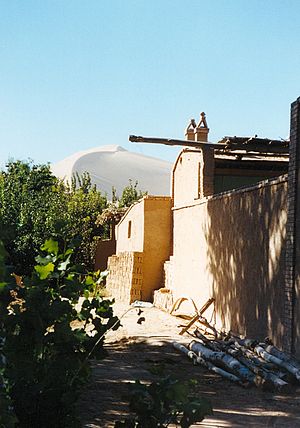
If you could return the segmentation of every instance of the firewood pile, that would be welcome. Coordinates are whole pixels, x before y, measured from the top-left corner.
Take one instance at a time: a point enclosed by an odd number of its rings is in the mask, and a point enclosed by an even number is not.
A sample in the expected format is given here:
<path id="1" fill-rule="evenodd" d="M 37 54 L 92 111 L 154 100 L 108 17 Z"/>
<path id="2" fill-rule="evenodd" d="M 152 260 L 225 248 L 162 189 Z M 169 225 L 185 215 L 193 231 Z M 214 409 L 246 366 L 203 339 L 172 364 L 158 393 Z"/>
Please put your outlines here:
<path id="1" fill-rule="evenodd" d="M 263 343 L 250 339 L 243 339 L 232 334 L 223 335 L 218 337 L 209 338 L 196 329 L 194 333 L 196 339 L 191 341 L 188 347 L 178 342 L 173 343 L 175 349 L 181 352 L 191 359 L 195 365 L 198 364 L 218 374 L 231 381 L 244 386 L 257 386 L 269 391 L 278 392 L 290 392 L 292 384 L 300 383 L 300 363 L 287 354 L 281 351 L 267 338 Z"/>

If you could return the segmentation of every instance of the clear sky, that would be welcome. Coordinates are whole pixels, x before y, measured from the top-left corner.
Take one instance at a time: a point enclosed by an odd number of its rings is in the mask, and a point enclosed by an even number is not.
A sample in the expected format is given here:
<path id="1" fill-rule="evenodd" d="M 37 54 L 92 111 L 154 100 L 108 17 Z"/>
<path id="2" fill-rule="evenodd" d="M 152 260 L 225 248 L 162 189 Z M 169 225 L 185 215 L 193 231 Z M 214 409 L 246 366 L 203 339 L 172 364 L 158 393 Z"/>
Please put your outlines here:
<path id="1" fill-rule="evenodd" d="M 129 134 L 175 138 L 183 138 L 183 130 L 192 116 L 198 119 L 200 111 L 205 111 L 210 129 L 210 141 L 216 141 L 225 135 L 255 135 L 273 138 L 287 138 L 289 131 L 290 103 L 300 95 L 300 0 L 51 0 L 0 0 L 0 137 L 1 145 L 0 164 L 4 165 L 8 158 L 33 160 L 38 163 L 55 162 L 77 151 L 108 144 L 116 144 L 141 153 L 173 160 L 178 150 L 164 146 L 140 145 L 127 142 Z"/>

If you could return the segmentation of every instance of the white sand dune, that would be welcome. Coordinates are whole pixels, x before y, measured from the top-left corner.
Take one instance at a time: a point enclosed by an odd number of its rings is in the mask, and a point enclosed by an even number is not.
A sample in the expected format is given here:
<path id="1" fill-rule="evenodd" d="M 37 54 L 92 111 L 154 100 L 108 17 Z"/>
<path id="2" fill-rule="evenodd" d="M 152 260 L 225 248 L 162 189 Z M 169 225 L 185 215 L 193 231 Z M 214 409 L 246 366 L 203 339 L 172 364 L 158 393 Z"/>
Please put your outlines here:
<path id="1" fill-rule="evenodd" d="M 170 175 L 172 163 L 159 159 L 128 151 L 120 146 L 114 145 L 107 145 L 94 148 L 89 150 L 78 152 L 56 163 L 51 165 L 51 169 L 55 176 L 69 181 L 74 173 L 81 174 L 86 171 L 90 173 L 92 183 L 96 185 L 99 190 L 111 197 L 112 187 L 115 187 L 119 196 L 121 195 L 122 191 L 129 183 L 130 178 L 134 183 L 138 180 L 138 188 L 143 191 L 148 191 L 149 194 L 156 195 L 170 195 Z"/>

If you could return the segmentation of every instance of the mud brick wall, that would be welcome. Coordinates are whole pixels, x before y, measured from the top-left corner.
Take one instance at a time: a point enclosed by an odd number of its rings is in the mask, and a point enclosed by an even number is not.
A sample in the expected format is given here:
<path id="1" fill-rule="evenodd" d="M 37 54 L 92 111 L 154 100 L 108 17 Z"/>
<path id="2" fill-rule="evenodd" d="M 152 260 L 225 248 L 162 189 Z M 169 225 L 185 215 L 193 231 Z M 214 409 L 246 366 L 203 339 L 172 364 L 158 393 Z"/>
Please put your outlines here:
<path id="1" fill-rule="evenodd" d="M 207 320 L 214 316 L 218 327 L 261 339 L 267 336 L 271 337 L 277 345 L 281 347 L 284 334 L 283 330 L 285 254 L 285 249 L 287 214 L 286 210 L 287 192 L 287 176 L 282 176 L 275 179 L 267 180 L 250 187 L 227 192 L 198 200 L 188 206 L 177 206 L 173 209 L 174 217 L 174 279 L 171 288 L 175 298 L 189 295 L 200 308 L 211 297 L 216 298 L 214 314 L 206 313 Z"/>
<path id="2" fill-rule="evenodd" d="M 295 353 L 300 357 L 300 317 L 299 313 L 300 307 L 300 234 L 300 173 L 300 96 L 291 106 L 290 139 L 290 152 L 288 178 L 287 225 L 286 262 L 286 267 L 284 289 L 285 294 L 284 323 L 284 347 L 287 352 Z"/>
<path id="3" fill-rule="evenodd" d="M 119 301 L 129 304 L 137 300 L 141 300 L 142 296 L 143 274 L 143 254 L 140 252 L 123 252 L 108 258 L 108 267 L 109 273 L 106 286 L 109 293 L 112 297 Z"/>

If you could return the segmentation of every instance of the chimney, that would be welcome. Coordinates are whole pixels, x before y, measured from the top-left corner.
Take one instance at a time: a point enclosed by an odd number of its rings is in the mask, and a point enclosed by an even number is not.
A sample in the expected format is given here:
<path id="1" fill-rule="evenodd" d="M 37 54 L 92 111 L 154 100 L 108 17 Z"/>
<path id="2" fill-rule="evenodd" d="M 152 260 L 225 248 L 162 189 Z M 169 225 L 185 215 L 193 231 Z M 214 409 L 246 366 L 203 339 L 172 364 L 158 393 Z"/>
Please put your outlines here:
<path id="1" fill-rule="evenodd" d="M 194 133 L 195 134 L 194 139 L 196 141 L 206 142 L 208 141 L 208 137 L 209 129 L 207 125 L 205 113 L 203 111 L 200 115 L 200 120 L 196 127 L 195 126 Z"/>
<path id="2" fill-rule="evenodd" d="M 195 119 L 191 119 L 190 122 L 187 127 L 185 131 L 185 134 L 186 140 L 190 141 L 194 141 L 195 139 L 195 130 L 197 125 L 196 124 Z"/>

